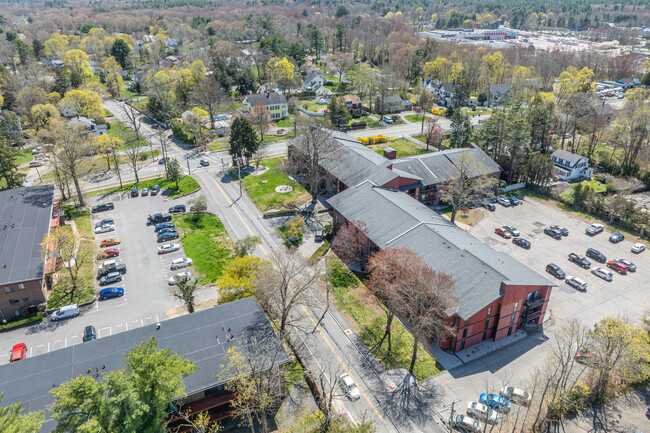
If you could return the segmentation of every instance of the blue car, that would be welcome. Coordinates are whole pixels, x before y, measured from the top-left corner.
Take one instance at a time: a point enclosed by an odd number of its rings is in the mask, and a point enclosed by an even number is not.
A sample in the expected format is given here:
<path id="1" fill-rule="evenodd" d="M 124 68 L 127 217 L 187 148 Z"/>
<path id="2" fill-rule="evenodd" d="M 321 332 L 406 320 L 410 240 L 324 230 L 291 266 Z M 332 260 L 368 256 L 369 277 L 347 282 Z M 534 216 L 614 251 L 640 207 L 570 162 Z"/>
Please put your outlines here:
<path id="1" fill-rule="evenodd" d="M 610 236 L 609 241 L 612 243 L 618 243 L 624 240 L 624 235 L 620 234 L 614 234 Z"/>
<path id="2" fill-rule="evenodd" d="M 500 412 L 506 413 L 510 411 L 512 406 L 510 401 L 501 396 L 494 394 L 490 394 L 484 393 L 480 395 L 480 402 L 481 402 L 491 407 Z"/>
<path id="3" fill-rule="evenodd" d="M 102 289 L 99 294 L 99 299 L 101 300 L 113 298 L 120 297 L 124 295 L 124 289 L 119 287 L 111 287 L 103 289 Z"/>
<path id="4" fill-rule="evenodd" d="M 175 224 L 173 223 L 161 223 L 156 225 L 154 230 L 155 232 L 159 232 L 164 229 L 167 228 L 175 228 Z"/>

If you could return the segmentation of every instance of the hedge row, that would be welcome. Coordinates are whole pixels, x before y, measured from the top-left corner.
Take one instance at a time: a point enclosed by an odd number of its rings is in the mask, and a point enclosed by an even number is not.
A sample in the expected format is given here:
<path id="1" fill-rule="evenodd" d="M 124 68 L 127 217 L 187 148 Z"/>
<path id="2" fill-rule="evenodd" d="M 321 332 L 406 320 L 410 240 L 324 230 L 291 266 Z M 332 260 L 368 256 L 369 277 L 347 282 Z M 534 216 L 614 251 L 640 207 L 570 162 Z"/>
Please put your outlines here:
<path id="1" fill-rule="evenodd" d="M 8 319 L 6 324 L 0 325 L 0 332 L 2 332 L 19 327 L 33 323 L 41 321 L 43 318 L 43 312 L 37 312 L 29 315 L 12 318 Z"/>
<path id="2" fill-rule="evenodd" d="M 386 143 L 388 140 L 386 136 L 372 136 L 368 138 L 358 138 L 359 141 L 364 145 L 370 145 L 375 144 Z"/>

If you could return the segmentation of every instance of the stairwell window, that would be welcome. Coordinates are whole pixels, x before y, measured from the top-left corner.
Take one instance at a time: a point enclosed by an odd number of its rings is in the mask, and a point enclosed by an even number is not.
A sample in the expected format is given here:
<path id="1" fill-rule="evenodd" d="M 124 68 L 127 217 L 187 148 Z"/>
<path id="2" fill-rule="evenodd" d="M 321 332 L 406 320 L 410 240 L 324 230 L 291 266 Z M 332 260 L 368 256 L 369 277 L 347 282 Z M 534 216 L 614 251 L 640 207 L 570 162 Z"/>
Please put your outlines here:
<path id="1" fill-rule="evenodd" d="M 518 304 L 520 303 L 516 302 L 514 306 L 514 308 L 513 312 L 516 312 L 518 308 Z"/>
<path id="2" fill-rule="evenodd" d="M 492 308 L 493 307 L 489 307 L 487 311 L 487 317 L 490 317 L 491 316 Z"/>

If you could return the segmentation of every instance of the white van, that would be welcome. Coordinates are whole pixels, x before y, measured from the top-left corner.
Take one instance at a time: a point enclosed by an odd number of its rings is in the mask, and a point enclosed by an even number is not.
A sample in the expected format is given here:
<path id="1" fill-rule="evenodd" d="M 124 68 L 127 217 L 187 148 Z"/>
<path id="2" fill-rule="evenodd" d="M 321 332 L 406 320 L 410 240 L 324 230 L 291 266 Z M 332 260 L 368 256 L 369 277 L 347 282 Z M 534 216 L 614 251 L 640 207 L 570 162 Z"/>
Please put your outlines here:
<path id="1" fill-rule="evenodd" d="M 51 317 L 51 321 L 56 321 L 68 318 L 75 317 L 79 315 L 79 308 L 77 304 L 72 304 L 70 305 L 64 306 L 54 312 Z"/>
<path id="2" fill-rule="evenodd" d="M 102 265 L 101 268 L 111 267 L 109 266 L 113 265 L 116 265 L 116 260 L 105 260 Z"/>
<path id="3" fill-rule="evenodd" d="M 178 269 L 192 265 L 192 259 L 190 258 L 177 258 L 179 259 L 174 259 L 171 263 L 171 269 L 173 270 Z"/>

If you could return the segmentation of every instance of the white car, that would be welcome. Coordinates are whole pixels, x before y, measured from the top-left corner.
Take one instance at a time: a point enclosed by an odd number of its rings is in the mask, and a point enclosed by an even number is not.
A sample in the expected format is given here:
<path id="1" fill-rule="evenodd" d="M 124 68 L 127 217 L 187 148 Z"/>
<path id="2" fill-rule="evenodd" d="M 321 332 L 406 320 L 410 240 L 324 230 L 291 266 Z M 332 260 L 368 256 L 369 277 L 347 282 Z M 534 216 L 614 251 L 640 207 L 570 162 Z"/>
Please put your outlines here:
<path id="1" fill-rule="evenodd" d="M 349 375 L 344 373 L 339 378 L 339 383 L 341 388 L 344 393 L 350 400 L 355 401 L 360 399 L 361 395 L 360 390 L 352 379 Z"/>
<path id="2" fill-rule="evenodd" d="M 452 422 L 454 426 L 462 430 L 473 433 L 479 433 L 482 431 L 481 424 L 477 421 L 470 417 L 465 415 L 458 415 L 453 418 Z"/>
<path id="3" fill-rule="evenodd" d="M 44 163 L 42 161 L 38 160 L 34 160 L 29 163 L 29 167 L 31 168 L 38 167 L 42 166 Z"/>
<path id="4" fill-rule="evenodd" d="M 104 225 L 95 229 L 95 234 L 98 234 L 110 232 L 115 230 L 115 229 L 114 225 Z"/>
<path id="5" fill-rule="evenodd" d="M 586 291 L 587 287 L 587 285 L 586 281 L 574 276 L 568 276 L 565 281 L 569 285 L 577 289 L 582 291 Z"/>
<path id="6" fill-rule="evenodd" d="M 631 251 L 634 253 L 640 253 L 644 251 L 645 249 L 645 245 L 641 243 L 637 243 L 633 245 Z"/>
<path id="7" fill-rule="evenodd" d="M 596 267 L 591 270 L 591 273 L 609 282 L 611 282 L 613 278 L 613 274 L 608 270 L 604 268 L 600 267 Z"/>
<path id="8" fill-rule="evenodd" d="M 526 406 L 530 403 L 531 399 L 531 395 L 527 392 L 521 389 L 509 386 L 501 388 L 499 395 L 509 400 L 514 403 Z"/>
<path id="9" fill-rule="evenodd" d="M 163 254 L 171 252 L 178 251 L 180 248 L 180 244 L 176 243 L 172 244 L 166 244 L 160 247 L 158 251 L 158 254 Z"/>
<path id="10" fill-rule="evenodd" d="M 586 228 L 586 234 L 590 235 L 594 235 L 599 233 L 603 231 L 605 227 L 601 224 L 597 223 L 595 223 Z"/>
<path id="11" fill-rule="evenodd" d="M 490 424 L 497 424 L 499 419 L 499 414 L 493 409 L 482 403 L 476 402 L 469 402 L 467 408 L 467 414 L 477 419 L 482 420 Z"/>
<path id="12" fill-rule="evenodd" d="M 171 263 L 171 270 L 179 269 L 184 267 L 191 266 L 192 264 L 192 259 L 190 258 L 184 257 L 186 258 L 182 258 L 174 259 Z"/>
<path id="13" fill-rule="evenodd" d="M 511 202 L 505 198 L 503 197 L 499 197 L 496 199 L 498 203 L 505 207 L 509 207 L 511 204 Z"/>
<path id="14" fill-rule="evenodd" d="M 192 277 L 190 272 L 181 272 L 172 277 L 168 280 L 168 284 L 171 285 L 176 285 L 179 280 L 184 279 L 188 280 L 189 281 Z"/>

